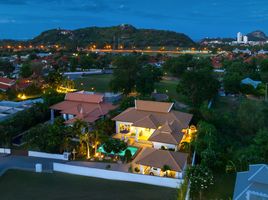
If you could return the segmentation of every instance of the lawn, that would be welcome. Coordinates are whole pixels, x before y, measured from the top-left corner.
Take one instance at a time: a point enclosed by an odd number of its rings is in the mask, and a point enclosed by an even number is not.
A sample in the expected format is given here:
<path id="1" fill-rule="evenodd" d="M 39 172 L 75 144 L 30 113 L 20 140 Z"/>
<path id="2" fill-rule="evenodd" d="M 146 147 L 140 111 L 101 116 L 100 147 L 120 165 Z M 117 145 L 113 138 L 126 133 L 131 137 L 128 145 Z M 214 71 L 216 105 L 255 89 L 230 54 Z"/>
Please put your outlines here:
<path id="1" fill-rule="evenodd" d="M 58 173 L 44 174 L 46 173 L 38 174 L 33 172 L 29 172 L 13 170 L 10 170 L 0 178 L 0 200 L 28 200 L 32 199 L 45 200 L 75 200 L 73 199 L 81 200 L 101 200 L 105 199 L 122 200 L 137 200 L 141 199 L 152 200 L 162 199 L 169 200 L 175 200 L 177 192 L 175 189 L 154 186 L 142 184 L 119 181 L 114 181 L 73 175 Z"/>
<path id="2" fill-rule="evenodd" d="M 236 175 L 234 174 L 217 174 L 215 177 L 215 183 L 213 187 L 204 195 L 204 199 L 211 200 L 227 200 L 232 199 L 234 190 L 235 183 L 235 179 Z"/>
<path id="3" fill-rule="evenodd" d="M 112 74 L 102 74 L 100 75 L 91 75 L 80 78 L 75 80 L 75 86 L 78 90 L 82 90 L 100 92 L 107 92 L 111 91 L 110 87 L 109 86 L 110 81 L 112 78 Z M 170 97 L 173 99 L 180 101 L 184 103 L 187 103 L 187 99 L 185 96 L 181 95 L 176 92 L 176 88 L 178 84 L 178 80 L 163 80 L 158 83 L 156 83 L 155 88 L 159 93 L 166 93 Z"/>
<path id="4" fill-rule="evenodd" d="M 177 93 L 176 89 L 179 82 L 178 80 L 162 80 L 158 83 L 156 83 L 156 89 L 158 93 L 163 93 L 167 94 L 170 98 L 174 99 L 183 103 L 187 103 L 187 99 L 186 97 L 182 95 Z"/>
<path id="5" fill-rule="evenodd" d="M 110 74 L 102 74 L 100 75 L 93 75 L 85 76 L 81 78 L 75 80 L 75 88 L 79 89 L 77 90 L 82 90 L 100 92 L 109 92 L 110 90 L 109 84 L 111 79 L 112 79 L 112 75 Z"/>

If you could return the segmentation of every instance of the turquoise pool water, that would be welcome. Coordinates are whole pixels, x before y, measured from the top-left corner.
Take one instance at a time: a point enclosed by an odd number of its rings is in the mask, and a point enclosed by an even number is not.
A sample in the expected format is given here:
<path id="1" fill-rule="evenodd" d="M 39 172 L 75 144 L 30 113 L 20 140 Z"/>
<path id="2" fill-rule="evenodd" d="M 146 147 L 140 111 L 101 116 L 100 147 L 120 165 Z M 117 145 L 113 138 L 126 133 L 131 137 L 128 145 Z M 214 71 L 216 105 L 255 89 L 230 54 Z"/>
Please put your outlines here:
<path id="1" fill-rule="evenodd" d="M 125 150 L 120 152 L 119 155 L 120 156 L 124 156 L 125 155 L 125 151 L 128 150 L 130 150 L 132 156 L 134 156 L 138 150 L 138 148 L 137 147 L 129 146 L 128 146 L 126 150 L 125 148 Z M 105 154 L 108 153 L 104 150 L 103 146 L 100 146 L 97 151 L 98 152 L 100 152 Z M 110 154 L 114 154 L 112 151 Z"/>

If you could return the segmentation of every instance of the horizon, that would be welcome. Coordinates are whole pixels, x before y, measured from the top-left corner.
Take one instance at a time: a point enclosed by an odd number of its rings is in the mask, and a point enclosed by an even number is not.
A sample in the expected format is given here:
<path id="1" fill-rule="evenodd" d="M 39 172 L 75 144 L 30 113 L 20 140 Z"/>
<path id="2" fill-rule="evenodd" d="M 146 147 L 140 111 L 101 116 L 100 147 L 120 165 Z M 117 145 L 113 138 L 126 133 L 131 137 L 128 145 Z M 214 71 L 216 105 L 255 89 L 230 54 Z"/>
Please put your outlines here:
<path id="1" fill-rule="evenodd" d="M 168 30 L 186 34 L 195 41 L 208 37 L 213 38 L 221 37 L 222 38 L 235 38 L 238 31 L 246 34 L 256 30 L 267 32 L 268 18 L 268 2 L 261 0 L 256 1 L 250 0 L 244 1 L 240 0 L 236 0 L 232 2 L 226 2 L 223 0 L 209 0 L 205 2 L 194 0 L 186 2 L 180 2 L 172 0 L 163 1 L 149 1 L 143 2 L 139 0 L 132 2 L 124 0 L 115 0 L 111 1 L 105 0 L 49 0 L 45 1 L 35 0 L 0 0 L 0 11 L 1 15 L 0 24 L 0 39 L 7 39 L 24 40 L 31 39 L 38 35 L 42 32 L 51 29 L 59 28 L 71 30 L 93 26 L 104 27 L 113 26 L 121 24 L 130 24 L 138 28 L 164 30 Z"/>

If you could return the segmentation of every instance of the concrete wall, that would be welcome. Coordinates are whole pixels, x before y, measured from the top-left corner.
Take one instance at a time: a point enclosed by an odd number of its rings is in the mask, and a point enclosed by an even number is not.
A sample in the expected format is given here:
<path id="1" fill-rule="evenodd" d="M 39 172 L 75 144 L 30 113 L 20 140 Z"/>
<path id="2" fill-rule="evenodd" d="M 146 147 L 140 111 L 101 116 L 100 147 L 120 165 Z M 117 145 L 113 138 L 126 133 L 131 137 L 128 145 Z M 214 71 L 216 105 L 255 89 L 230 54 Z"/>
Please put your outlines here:
<path id="1" fill-rule="evenodd" d="M 68 160 L 69 157 L 69 153 L 57 154 L 53 154 L 41 152 L 31 151 L 29 151 L 28 154 L 28 156 L 32 157 L 47 158 L 53 159 L 64 160 Z"/>
<path id="2" fill-rule="evenodd" d="M 0 153 L 5 154 L 11 154 L 11 149 L 5 148 L 0 148 Z"/>
<path id="3" fill-rule="evenodd" d="M 57 163 L 53 163 L 53 169 L 54 171 L 66 173 L 79 175 L 93 177 L 106 179 L 124 181 L 134 182 L 147 184 L 166 187 L 175 188 L 179 188 L 183 181 L 182 179 L 177 179 L 162 177 L 158 177 L 154 176 L 137 174 L 121 172 L 108 170 L 84 167 L 70 165 Z"/>

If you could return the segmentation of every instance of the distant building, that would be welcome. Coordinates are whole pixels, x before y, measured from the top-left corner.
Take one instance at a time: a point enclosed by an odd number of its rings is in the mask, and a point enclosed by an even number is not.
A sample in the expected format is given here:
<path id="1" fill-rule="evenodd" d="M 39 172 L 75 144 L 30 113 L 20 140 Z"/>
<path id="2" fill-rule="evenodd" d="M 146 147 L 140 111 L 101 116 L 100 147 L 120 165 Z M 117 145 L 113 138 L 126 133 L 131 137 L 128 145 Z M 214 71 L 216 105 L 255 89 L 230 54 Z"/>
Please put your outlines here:
<path id="1" fill-rule="evenodd" d="M 258 51 L 258 54 L 268 54 L 268 51 L 266 50 L 260 49 L 262 50 Z"/>
<path id="2" fill-rule="evenodd" d="M 248 36 L 243 36 L 243 43 L 247 44 L 248 42 Z"/>
<path id="3" fill-rule="evenodd" d="M 246 44 L 250 41 L 248 41 L 248 36 L 244 35 L 240 32 L 238 32 L 237 35 L 237 39 L 235 43 L 240 44 Z"/>
<path id="4" fill-rule="evenodd" d="M 255 81 L 250 78 L 246 78 L 241 81 L 242 84 L 251 85 L 256 89 L 258 86 L 258 85 L 262 83 L 261 81 Z"/>
<path id="5" fill-rule="evenodd" d="M 237 48 L 233 50 L 233 53 L 241 53 L 251 55 L 252 53 L 249 49 L 243 50 L 241 50 Z"/>
<path id="6" fill-rule="evenodd" d="M 0 90 L 2 91 L 6 91 L 12 87 L 15 83 L 15 80 L 3 77 L 0 77 Z"/>
<path id="7" fill-rule="evenodd" d="M 22 111 L 31 107 L 35 104 L 38 103 L 42 103 L 44 102 L 43 99 L 39 98 L 38 99 L 28 100 L 18 102 L 10 101 L 0 101 L 0 121 L 3 121 L 11 117 L 15 114 L 20 111 Z"/>
<path id="8" fill-rule="evenodd" d="M 243 36 L 241 32 L 238 32 L 237 35 L 237 43 L 242 43 L 243 39 Z"/>
<path id="9" fill-rule="evenodd" d="M 250 165 L 249 167 L 249 171 L 242 172 L 238 172 L 237 174 L 234 192 L 233 200 L 267 200 L 268 198 L 268 165 L 262 164 L 257 164 L 255 165 Z"/>

